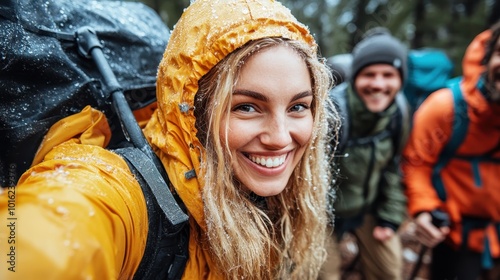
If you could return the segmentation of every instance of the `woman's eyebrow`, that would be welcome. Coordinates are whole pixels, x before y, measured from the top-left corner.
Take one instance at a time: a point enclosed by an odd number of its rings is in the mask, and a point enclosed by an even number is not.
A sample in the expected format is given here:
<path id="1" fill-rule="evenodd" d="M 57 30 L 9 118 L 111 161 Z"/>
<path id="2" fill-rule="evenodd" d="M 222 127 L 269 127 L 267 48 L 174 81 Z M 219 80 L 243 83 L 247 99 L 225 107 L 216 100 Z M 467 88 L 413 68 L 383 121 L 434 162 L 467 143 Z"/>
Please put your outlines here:
<path id="1" fill-rule="evenodd" d="M 308 91 L 301 92 L 295 95 L 292 99 L 292 101 L 293 101 L 306 97 L 311 96 L 313 95 L 311 91 L 310 90 L 306 90 Z"/>
<path id="2" fill-rule="evenodd" d="M 239 89 L 241 90 L 235 90 L 233 93 L 233 95 L 242 95 L 246 96 L 262 101 L 266 102 L 270 100 L 264 95 L 260 93 L 249 90 Z"/>
<path id="3" fill-rule="evenodd" d="M 233 91 L 233 95 L 243 95 L 262 101 L 266 102 L 270 100 L 264 95 L 260 93 L 249 90 L 240 90 Z M 293 97 L 291 101 L 293 101 L 306 97 L 311 96 L 313 95 L 311 91 L 307 90 L 308 91 L 301 92 L 297 94 Z"/>

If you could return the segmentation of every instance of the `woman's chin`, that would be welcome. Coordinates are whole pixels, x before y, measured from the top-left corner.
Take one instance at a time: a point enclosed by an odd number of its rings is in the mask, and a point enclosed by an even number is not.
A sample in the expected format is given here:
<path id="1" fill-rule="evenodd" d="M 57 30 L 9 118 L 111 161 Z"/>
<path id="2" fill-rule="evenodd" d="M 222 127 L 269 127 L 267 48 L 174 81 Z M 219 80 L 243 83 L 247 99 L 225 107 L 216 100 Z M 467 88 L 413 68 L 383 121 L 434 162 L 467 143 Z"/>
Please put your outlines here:
<path id="1" fill-rule="evenodd" d="M 277 186 L 276 184 L 272 185 L 268 182 L 265 183 L 252 186 L 248 189 L 255 194 L 262 197 L 269 197 L 273 196 L 278 195 L 283 192 L 286 186 L 286 184 L 279 184 L 284 186 Z"/>

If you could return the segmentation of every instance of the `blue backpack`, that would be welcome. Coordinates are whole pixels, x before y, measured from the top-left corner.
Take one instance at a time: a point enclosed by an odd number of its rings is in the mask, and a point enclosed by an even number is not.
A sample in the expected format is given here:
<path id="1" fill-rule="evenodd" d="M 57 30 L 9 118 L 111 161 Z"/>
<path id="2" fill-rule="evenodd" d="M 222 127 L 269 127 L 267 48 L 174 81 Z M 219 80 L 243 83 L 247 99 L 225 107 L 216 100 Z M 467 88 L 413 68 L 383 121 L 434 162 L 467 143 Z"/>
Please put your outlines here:
<path id="1" fill-rule="evenodd" d="M 454 66 L 451 60 L 443 50 L 431 48 L 418 49 L 410 50 L 408 54 L 408 77 L 403 91 L 411 107 L 413 112 L 417 109 L 426 97 L 431 93 L 439 89 L 447 86 L 447 82 L 451 78 Z"/>

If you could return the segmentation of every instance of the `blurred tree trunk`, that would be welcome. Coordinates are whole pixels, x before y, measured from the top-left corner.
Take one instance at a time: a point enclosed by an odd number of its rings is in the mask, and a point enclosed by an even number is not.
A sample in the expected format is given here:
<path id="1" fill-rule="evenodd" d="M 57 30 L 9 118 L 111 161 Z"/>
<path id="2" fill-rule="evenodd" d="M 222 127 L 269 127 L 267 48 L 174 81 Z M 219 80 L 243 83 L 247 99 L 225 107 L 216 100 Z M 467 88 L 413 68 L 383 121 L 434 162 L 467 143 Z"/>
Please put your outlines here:
<path id="1" fill-rule="evenodd" d="M 180 17 L 184 9 L 189 6 L 190 0 L 171 0 L 167 1 L 161 0 L 140 0 L 144 3 L 153 9 L 158 13 L 169 28 L 172 29 L 173 27 Z"/>
<path id="2" fill-rule="evenodd" d="M 366 7 L 369 1 L 370 0 L 358 0 L 355 7 L 354 12 L 352 23 L 353 23 L 356 29 L 356 31 L 352 33 L 352 35 L 350 39 L 350 42 L 351 46 L 355 46 L 356 44 L 361 38 L 364 32 L 369 21 L 369 17 L 366 13 Z"/>
<path id="3" fill-rule="evenodd" d="M 479 1 L 475 0 L 465 0 L 464 3 L 466 16 L 469 17 L 471 17 L 473 15 Z"/>
<path id="4" fill-rule="evenodd" d="M 488 27 L 500 20 L 500 0 L 495 0 L 490 10 L 490 14 L 488 18 L 487 25 L 486 27 Z"/>
<path id="5" fill-rule="evenodd" d="M 415 6 L 415 17 L 414 21 L 415 23 L 415 27 L 414 36 L 410 46 L 412 47 L 410 48 L 419 48 L 423 47 L 423 30 L 418 26 L 422 26 L 422 23 L 425 22 L 426 18 L 425 7 L 425 1 L 427 0 L 417 0 Z"/>

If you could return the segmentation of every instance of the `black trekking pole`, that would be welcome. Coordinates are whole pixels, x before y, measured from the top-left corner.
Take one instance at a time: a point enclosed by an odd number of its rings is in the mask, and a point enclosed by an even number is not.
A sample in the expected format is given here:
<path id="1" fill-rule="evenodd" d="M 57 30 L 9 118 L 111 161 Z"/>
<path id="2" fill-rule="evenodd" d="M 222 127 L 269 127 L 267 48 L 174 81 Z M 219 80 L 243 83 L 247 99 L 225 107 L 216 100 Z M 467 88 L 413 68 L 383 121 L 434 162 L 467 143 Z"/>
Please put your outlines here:
<path id="1" fill-rule="evenodd" d="M 448 226 L 450 222 L 448 214 L 440 210 L 432 210 L 434 211 L 430 212 L 432 219 L 432 224 L 437 227 L 439 228 L 441 227 Z M 422 245 L 418 255 L 418 258 L 416 263 L 411 272 L 409 280 L 414 280 L 418 273 L 421 267 L 423 260 L 424 255 L 426 254 L 429 248 L 426 246 Z"/>
<path id="2" fill-rule="evenodd" d="M 132 112 L 124 95 L 123 90 L 104 55 L 101 44 L 95 31 L 91 27 L 85 26 L 77 30 L 75 35 L 79 53 L 86 58 L 92 59 L 95 63 L 104 80 L 105 84 L 109 91 L 124 134 L 126 138 L 148 158 L 152 161 L 157 170 L 162 170 L 158 174 L 161 178 L 156 178 L 159 176 L 145 176 L 152 179 L 150 188 L 153 193 L 155 198 L 165 214 L 171 225 L 176 226 L 182 224 L 188 220 L 188 216 L 180 209 L 168 187 L 170 181 L 159 159 L 156 155 L 147 141 Z M 146 170 L 149 172 L 153 170 Z M 143 161 L 144 164 L 148 163 Z"/>
<path id="3" fill-rule="evenodd" d="M 108 88 L 111 96 L 126 138 L 149 157 L 155 161 L 154 153 L 142 133 L 124 96 L 123 91 L 102 51 L 103 46 L 100 43 L 96 33 L 91 27 L 81 27 L 76 33 L 76 37 L 78 45 L 78 50 L 81 55 L 87 58 L 92 58 L 96 65 L 104 80 L 105 84 Z"/>

